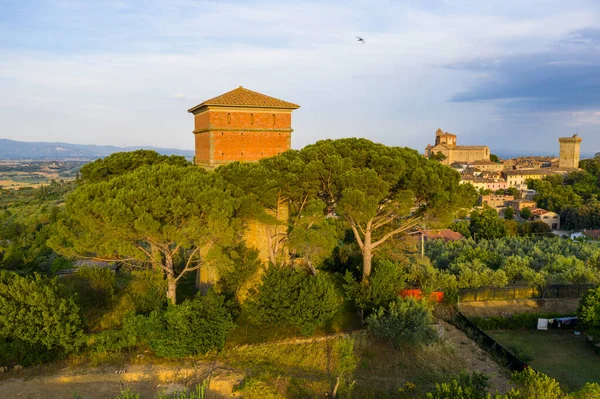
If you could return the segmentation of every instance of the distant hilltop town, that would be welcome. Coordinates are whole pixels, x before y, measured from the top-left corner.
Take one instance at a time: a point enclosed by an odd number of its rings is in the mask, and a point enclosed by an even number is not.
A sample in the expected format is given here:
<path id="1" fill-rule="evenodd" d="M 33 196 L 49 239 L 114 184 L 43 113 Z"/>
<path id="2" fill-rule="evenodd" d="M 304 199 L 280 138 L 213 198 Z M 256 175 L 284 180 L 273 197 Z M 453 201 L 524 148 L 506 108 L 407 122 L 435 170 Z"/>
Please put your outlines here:
<path id="1" fill-rule="evenodd" d="M 435 146 L 427 145 L 424 155 L 440 162 L 453 168 L 461 173 L 461 184 L 471 184 L 482 193 L 479 204 L 490 206 L 501 213 L 508 207 L 512 208 L 517 214 L 525 208 L 530 208 L 533 220 L 540 220 L 546 223 L 555 230 L 560 228 L 560 218 L 556 213 L 537 208 L 533 198 L 536 192 L 527 188 L 526 182 L 530 179 L 534 180 L 541 179 L 549 175 L 557 174 L 564 175 L 579 168 L 581 139 L 577 134 L 570 137 L 562 137 L 558 139 L 560 147 L 559 157 L 546 157 L 542 156 L 520 157 L 506 160 L 492 159 L 488 146 L 457 146 L 456 135 L 438 129 L 436 133 Z M 511 187 L 518 190 L 520 199 L 506 193 Z"/>

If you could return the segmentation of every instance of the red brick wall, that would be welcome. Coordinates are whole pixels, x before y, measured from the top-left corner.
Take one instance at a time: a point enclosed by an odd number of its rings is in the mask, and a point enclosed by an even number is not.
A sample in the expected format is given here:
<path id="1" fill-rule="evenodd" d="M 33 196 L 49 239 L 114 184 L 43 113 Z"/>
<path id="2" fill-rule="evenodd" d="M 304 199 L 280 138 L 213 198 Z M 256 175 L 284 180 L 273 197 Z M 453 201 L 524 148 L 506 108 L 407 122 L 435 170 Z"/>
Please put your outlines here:
<path id="1" fill-rule="evenodd" d="M 208 112 L 204 112 L 204 113 L 196 115 L 195 114 L 194 120 L 195 124 L 194 129 L 195 131 L 204 130 L 209 128 L 209 114 Z"/>
<path id="2" fill-rule="evenodd" d="M 208 164 L 210 161 L 210 132 L 201 133 L 195 134 L 195 162 L 197 163 Z"/>
<path id="3" fill-rule="evenodd" d="M 214 165 L 237 161 L 251 162 L 276 155 L 291 148 L 291 132 L 277 130 L 291 129 L 291 113 L 275 110 L 266 112 L 250 110 L 240 111 L 226 111 L 212 110 L 196 115 L 194 119 L 195 136 L 196 163 Z M 228 129 L 236 129 L 232 132 Z"/>
<path id="4" fill-rule="evenodd" d="M 262 132 L 248 131 L 213 131 L 211 133 L 213 144 L 213 163 L 224 163 L 236 161 L 257 161 L 261 159 L 273 156 L 290 149 L 291 139 L 291 132 L 270 132 L 266 131 Z"/>
<path id="5" fill-rule="evenodd" d="M 281 113 L 276 111 L 272 112 L 254 112 L 250 111 L 238 112 L 216 111 L 210 111 L 210 125 L 214 128 L 218 127 L 233 128 L 250 128 L 255 129 L 259 128 L 276 129 L 290 128 L 291 124 L 291 113 Z"/>

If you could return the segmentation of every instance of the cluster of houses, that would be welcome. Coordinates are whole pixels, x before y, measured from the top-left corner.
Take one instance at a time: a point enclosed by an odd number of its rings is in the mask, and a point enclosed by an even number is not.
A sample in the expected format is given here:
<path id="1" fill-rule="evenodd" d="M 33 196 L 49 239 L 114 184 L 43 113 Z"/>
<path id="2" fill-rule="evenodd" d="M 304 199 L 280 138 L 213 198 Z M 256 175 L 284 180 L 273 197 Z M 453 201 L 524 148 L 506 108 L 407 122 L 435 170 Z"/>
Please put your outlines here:
<path id="1" fill-rule="evenodd" d="M 436 155 L 461 174 L 461 184 L 471 184 L 481 193 L 479 205 L 493 207 L 502 217 L 507 208 L 512 208 L 514 214 L 520 217 L 526 216 L 528 220 L 545 222 L 552 230 L 560 230 L 560 217 L 557 213 L 537 207 L 534 198 L 536 194 L 535 190 L 527 189 L 527 180 L 539 180 L 551 175 L 563 175 L 578 168 L 579 163 L 581 138 L 576 135 L 571 137 L 559 138 L 560 148 L 560 157 L 523 157 L 500 161 L 493 161 L 486 146 L 483 152 L 472 150 L 476 147 L 466 147 L 456 146 L 456 136 L 440 130 L 436 134 L 436 146 L 427 146 L 425 155 Z M 527 207 L 528 212 L 522 212 Z M 513 188 L 516 190 L 507 190 Z"/>
<path id="2" fill-rule="evenodd" d="M 567 170 L 545 165 L 544 168 L 516 169 L 517 166 L 531 164 L 531 159 L 522 159 L 501 163 L 481 161 L 469 164 L 456 164 L 452 166 L 461 172 L 461 184 L 472 184 L 478 191 L 490 193 L 480 195 L 479 206 L 488 206 L 494 209 L 502 216 L 507 208 L 512 208 L 516 216 L 522 216 L 521 211 L 526 208 L 529 210 L 527 218 L 533 221 L 541 221 L 545 223 L 553 230 L 560 230 L 560 215 L 554 212 L 537 207 L 534 198 L 537 192 L 528 188 L 526 183 L 527 179 L 540 179 L 553 174 L 566 174 Z M 512 186 L 519 192 L 516 199 L 514 191 L 510 195 L 505 191 Z M 549 160 L 548 165 L 553 165 Z"/>

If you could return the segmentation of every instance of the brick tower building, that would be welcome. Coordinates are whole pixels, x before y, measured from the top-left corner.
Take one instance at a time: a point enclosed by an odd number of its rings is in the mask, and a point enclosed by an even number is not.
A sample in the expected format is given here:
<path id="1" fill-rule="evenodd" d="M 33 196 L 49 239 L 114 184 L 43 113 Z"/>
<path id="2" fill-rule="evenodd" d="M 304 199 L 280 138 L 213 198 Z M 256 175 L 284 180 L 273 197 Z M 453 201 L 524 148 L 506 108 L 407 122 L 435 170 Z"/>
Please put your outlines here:
<path id="1" fill-rule="evenodd" d="M 293 110 L 298 109 L 298 105 L 246 89 L 241 87 L 204 102 L 188 110 L 194 115 L 195 161 L 198 166 L 212 168 L 234 161 L 253 162 L 285 152 L 291 148 L 291 114 Z M 272 226 L 253 220 L 249 222 L 243 237 L 247 245 L 258 249 L 260 259 L 266 264 L 269 259 L 269 238 L 278 232 L 280 225 Z M 216 269 L 209 264 L 199 268 L 197 276 L 197 286 L 203 290 L 213 285 L 219 277 Z M 281 202 L 272 216 L 282 221 L 288 221 L 288 203 Z M 246 288 L 237 293 L 241 300 L 245 297 Z M 250 284 L 259 283 L 260 272 Z"/>
<path id="2" fill-rule="evenodd" d="M 195 153 L 195 161 L 198 165 L 211 168 L 234 161 L 256 161 L 279 154 L 291 148 L 291 112 L 300 107 L 295 104 L 246 89 L 241 86 L 224 94 L 206 101 L 188 110 L 194 117 Z"/>
<path id="3" fill-rule="evenodd" d="M 570 169 L 579 167 L 580 155 L 580 147 L 582 139 L 576 134 L 571 137 L 565 137 L 559 138 L 560 149 L 559 162 L 559 168 L 563 168 Z"/>

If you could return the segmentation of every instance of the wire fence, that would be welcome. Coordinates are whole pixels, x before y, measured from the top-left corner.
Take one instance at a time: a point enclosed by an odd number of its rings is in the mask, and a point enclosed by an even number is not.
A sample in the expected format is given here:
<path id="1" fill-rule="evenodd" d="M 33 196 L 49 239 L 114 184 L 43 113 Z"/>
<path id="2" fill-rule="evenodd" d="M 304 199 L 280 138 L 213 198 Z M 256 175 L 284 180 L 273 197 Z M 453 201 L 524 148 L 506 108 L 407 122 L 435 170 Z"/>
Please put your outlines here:
<path id="1" fill-rule="evenodd" d="M 479 328 L 460 312 L 455 315 L 455 324 L 469 336 L 474 339 L 487 351 L 494 356 L 496 356 L 503 360 L 508 368 L 512 371 L 522 371 L 529 367 L 527 364 L 519 359 L 508 350 Z"/>

